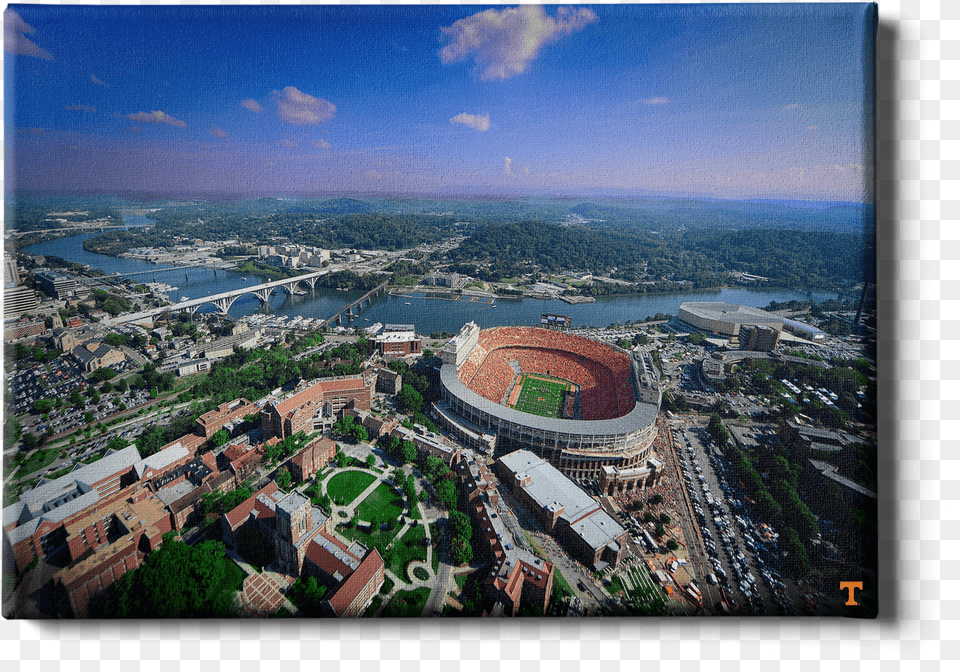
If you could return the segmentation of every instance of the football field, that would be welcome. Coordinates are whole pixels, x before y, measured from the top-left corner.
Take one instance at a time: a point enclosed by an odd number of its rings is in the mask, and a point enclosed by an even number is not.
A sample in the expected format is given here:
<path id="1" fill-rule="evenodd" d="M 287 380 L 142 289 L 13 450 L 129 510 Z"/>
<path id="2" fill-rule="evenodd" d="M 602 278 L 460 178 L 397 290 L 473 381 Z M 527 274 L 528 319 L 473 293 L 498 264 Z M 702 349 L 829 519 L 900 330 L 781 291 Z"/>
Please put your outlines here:
<path id="1" fill-rule="evenodd" d="M 564 398 L 564 393 L 570 385 L 568 382 L 543 376 L 524 375 L 522 380 L 518 383 L 521 387 L 520 393 L 514 408 L 520 411 L 546 417 L 560 417 Z"/>

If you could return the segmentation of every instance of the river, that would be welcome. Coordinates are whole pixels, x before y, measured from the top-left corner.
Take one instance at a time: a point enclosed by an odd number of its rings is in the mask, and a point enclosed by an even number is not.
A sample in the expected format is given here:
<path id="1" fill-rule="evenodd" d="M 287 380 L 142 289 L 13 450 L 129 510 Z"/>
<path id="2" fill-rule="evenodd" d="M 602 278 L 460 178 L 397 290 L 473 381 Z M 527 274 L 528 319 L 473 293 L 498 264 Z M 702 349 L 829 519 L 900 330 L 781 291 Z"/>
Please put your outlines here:
<path id="1" fill-rule="evenodd" d="M 688 301 L 718 301 L 764 308 L 772 301 L 813 298 L 819 300 L 837 298 L 835 294 L 819 292 L 807 293 L 795 290 L 736 287 L 716 290 L 653 294 L 636 294 L 599 297 L 596 302 L 572 305 L 556 300 L 497 298 L 495 306 L 438 299 L 381 295 L 365 308 L 351 325 L 365 327 L 377 322 L 388 324 L 414 324 L 419 333 L 457 332 L 464 323 L 473 320 L 482 328 L 510 325 L 539 325 L 541 312 L 571 316 L 574 327 L 587 326 L 604 327 L 612 323 L 638 320 L 661 313 L 676 315 L 681 303 Z M 83 249 L 83 241 L 97 234 L 82 234 L 34 245 L 21 250 L 27 254 L 51 255 L 99 269 L 109 274 L 152 271 L 135 277 L 145 282 L 158 281 L 177 287 L 169 293 L 169 300 L 197 299 L 210 294 L 234 290 L 267 281 L 267 276 L 245 275 L 238 272 L 195 268 L 159 271 L 173 266 L 91 253 Z M 283 292 L 272 295 L 267 306 L 261 306 L 253 295 L 241 295 L 228 312 L 235 318 L 258 312 L 278 315 L 329 318 L 344 304 L 359 298 L 364 292 L 317 289 L 312 294 L 291 296 Z M 152 221 L 143 216 L 124 214 L 125 224 L 131 226 L 149 225 Z M 201 307 L 200 312 L 212 312 L 214 307 Z"/>

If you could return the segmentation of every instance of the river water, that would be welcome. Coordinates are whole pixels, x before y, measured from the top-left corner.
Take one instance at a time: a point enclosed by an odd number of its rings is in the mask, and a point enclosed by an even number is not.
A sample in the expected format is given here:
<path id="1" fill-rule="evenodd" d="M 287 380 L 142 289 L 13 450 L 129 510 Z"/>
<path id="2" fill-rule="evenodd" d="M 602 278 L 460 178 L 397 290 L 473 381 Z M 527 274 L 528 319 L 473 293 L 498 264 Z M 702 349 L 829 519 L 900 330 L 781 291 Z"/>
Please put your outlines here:
<path id="1" fill-rule="evenodd" d="M 716 290 L 598 297 L 597 302 L 572 305 L 556 300 L 497 298 L 495 306 L 438 299 L 382 295 L 375 298 L 351 325 L 363 328 L 377 322 L 414 324 L 419 333 L 427 334 L 440 331 L 457 332 L 464 323 L 473 320 L 482 328 L 497 326 L 539 326 L 541 312 L 571 316 L 574 327 L 589 326 L 604 327 L 612 323 L 638 320 L 661 313 L 676 315 L 681 303 L 688 301 L 719 301 L 763 308 L 772 301 L 813 298 L 819 300 L 837 298 L 835 294 L 778 289 L 736 287 Z M 255 285 L 273 278 L 229 271 L 194 268 L 162 271 L 175 266 L 95 254 L 82 249 L 83 241 L 97 234 L 82 234 L 31 246 L 21 251 L 30 254 L 51 255 L 99 269 L 109 274 L 149 271 L 134 278 L 144 282 L 158 281 L 178 288 L 168 293 L 170 301 L 200 298 L 204 296 Z M 317 289 L 312 294 L 291 296 L 284 292 L 271 295 L 268 305 L 262 306 L 253 295 L 242 295 L 232 306 L 229 312 L 234 319 L 257 312 L 271 314 L 325 319 L 336 313 L 341 306 L 362 296 L 363 292 Z M 130 226 L 150 225 L 152 221 L 143 216 L 124 214 L 124 222 Z M 199 312 L 213 312 L 213 306 L 203 306 Z"/>

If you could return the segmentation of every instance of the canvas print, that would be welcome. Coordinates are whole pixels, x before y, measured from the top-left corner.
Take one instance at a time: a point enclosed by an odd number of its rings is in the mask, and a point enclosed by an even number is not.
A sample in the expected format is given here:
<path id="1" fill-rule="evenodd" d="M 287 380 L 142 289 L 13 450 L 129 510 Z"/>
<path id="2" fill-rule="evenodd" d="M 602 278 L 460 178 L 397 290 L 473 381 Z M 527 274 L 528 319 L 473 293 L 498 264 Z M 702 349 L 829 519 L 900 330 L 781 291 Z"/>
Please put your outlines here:
<path id="1" fill-rule="evenodd" d="M 875 617 L 878 597 L 874 113 L 874 4 L 676 5 L 132 7 L 10 5 L 4 15 L 5 120 L 4 267 L 3 615 L 8 618 L 392 618 L 790 615 Z"/>

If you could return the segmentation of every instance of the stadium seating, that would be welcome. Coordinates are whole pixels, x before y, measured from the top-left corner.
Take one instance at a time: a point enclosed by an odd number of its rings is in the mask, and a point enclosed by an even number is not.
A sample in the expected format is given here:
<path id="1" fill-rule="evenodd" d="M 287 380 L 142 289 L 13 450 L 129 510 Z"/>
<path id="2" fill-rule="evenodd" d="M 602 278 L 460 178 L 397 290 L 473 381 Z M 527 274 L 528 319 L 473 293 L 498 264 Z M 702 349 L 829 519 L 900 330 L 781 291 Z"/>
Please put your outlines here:
<path id="1" fill-rule="evenodd" d="M 458 378 L 473 391 L 497 403 L 503 403 L 512 386 L 517 374 L 510 362 L 515 362 L 524 373 L 539 373 L 567 380 L 580 386 L 581 415 L 583 420 L 599 420 L 619 417 L 628 413 L 634 408 L 635 400 L 631 378 L 630 358 L 624 353 L 608 345 L 582 337 L 543 329 L 524 327 L 502 327 L 482 331 L 479 342 L 458 371 Z"/>

